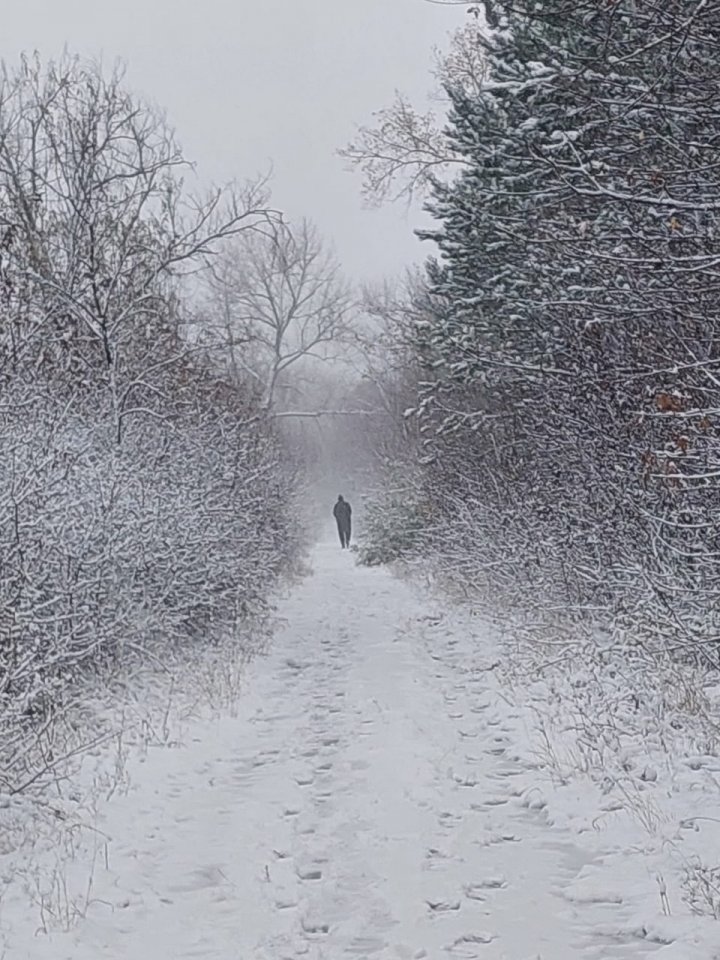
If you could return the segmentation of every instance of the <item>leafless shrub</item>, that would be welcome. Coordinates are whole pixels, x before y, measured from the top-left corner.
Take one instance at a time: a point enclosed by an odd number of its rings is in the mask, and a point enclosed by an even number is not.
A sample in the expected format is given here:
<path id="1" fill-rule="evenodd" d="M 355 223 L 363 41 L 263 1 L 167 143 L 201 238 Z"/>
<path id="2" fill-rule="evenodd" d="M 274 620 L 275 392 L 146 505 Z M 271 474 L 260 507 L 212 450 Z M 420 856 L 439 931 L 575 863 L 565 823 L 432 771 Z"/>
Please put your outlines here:
<path id="1" fill-rule="evenodd" d="M 249 633 L 248 624 L 265 616 L 268 589 L 296 552 L 286 509 L 293 477 L 283 463 L 280 445 L 253 392 L 223 376 L 214 358 L 190 338 L 188 277 L 206 267 L 220 245 L 246 232 L 277 224 L 279 218 L 266 208 L 264 184 L 199 196 L 189 193 L 182 179 L 188 167 L 163 116 L 133 99 L 123 88 L 121 70 L 105 76 L 97 66 L 68 58 L 45 66 L 26 58 L 16 71 L 4 66 L 0 83 L 0 490 L 0 789 L 10 793 L 58 785 L 63 765 L 82 744 L 64 741 L 77 692 L 119 664 L 164 664 L 179 651 Z"/>

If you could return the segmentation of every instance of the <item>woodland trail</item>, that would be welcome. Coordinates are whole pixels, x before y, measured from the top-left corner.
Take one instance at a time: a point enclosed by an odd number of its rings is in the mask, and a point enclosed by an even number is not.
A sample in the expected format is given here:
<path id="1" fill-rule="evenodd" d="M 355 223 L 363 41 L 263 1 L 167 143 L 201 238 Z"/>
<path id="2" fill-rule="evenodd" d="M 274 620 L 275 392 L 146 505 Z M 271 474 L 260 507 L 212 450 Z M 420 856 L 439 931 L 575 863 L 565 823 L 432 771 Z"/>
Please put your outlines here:
<path id="1" fill-rule="evenodd" d="M 561 830 L 550 825 L 516 785 L 529 768 L 516 752 L 511 726 L 512 709 L 498 695 L 490 667 L 492 649 L 465 643 L 418 592 L 381 569 L 362 569 L 333 543 L 323 543 L 313 553 L 313 572 L 282 604 L 283 623 L 268 654 L 250 666 L 247 692 L 237 716 L 198 730 L 181 749 L 161 752 L 147 764 L 147 777 L 135 775 L 133 791 L 109 805 L 102 827 L 113 836 L 109 868 L 98 872 L 93 902 L 85 919 L 69 933 L 39 939 L 21 956 L 57 960 L 363 960 L 477 958 L 484 960 L 626 960 L 653 952 L 647 941 L 611 937 L 602 931 L 622 928 L 624 906 L 610 899 L 580 904 L 563 895 L 568 884 L 591 859 Z"/>

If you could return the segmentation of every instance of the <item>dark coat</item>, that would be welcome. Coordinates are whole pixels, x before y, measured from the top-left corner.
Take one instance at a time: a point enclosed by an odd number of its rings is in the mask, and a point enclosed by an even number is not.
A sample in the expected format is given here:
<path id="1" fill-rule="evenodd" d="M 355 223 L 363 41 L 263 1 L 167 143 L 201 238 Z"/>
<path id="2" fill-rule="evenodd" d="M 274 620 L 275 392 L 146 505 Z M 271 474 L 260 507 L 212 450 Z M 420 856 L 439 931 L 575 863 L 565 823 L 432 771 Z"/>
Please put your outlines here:
<path id="1" fill-rule="evenodd" d="M 338 500 L 335 505 L 333 510 L 333 514 L 337 522 L 339 528 L 344 529 L 350 529 L 352 512 L 351 504 L 344 500 Z"/>

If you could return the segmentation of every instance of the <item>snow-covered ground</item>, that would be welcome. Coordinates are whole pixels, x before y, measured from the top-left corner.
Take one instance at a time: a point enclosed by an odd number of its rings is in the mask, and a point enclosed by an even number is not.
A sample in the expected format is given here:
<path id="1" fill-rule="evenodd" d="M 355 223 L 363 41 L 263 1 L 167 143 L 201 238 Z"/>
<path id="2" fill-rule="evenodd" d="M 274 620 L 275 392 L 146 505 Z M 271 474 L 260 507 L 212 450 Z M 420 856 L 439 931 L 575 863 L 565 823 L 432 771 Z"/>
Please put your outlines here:
<path id="1" fill-rule="evenodd" d="M 48 899 L 67 923 L 42 925 L 37 899 L 7 876 L 0 907 L 5 960 L 293 960 L 481 958 L 485 960 L 622 960 L 655 955 L 664 960 L 711 960 L 720 945 L 714 922 L 691 919 L 663 872 L 674 870 L 672 854 L 649 842 L 623 811 L 601 810 L 602 797 L 580 781 L 555 792 L 539 765 L 530 707 L 507 698 L 492 669 L 501 653 L 488 630 L 381 569 L 356 568 L 352 556 L 328 541 L 313 553 L 314 574 L 292 590 L 279 611 L 284 621 L 267 655 L 249 667 L 243 696 L 235 715 L 187 724 L 182 744 L 124 760 L 130 787 L 98 806 L 91 842 L 64 865 L 61 858 Z M 80 906 L 67 890 L 87 890 Z"/>

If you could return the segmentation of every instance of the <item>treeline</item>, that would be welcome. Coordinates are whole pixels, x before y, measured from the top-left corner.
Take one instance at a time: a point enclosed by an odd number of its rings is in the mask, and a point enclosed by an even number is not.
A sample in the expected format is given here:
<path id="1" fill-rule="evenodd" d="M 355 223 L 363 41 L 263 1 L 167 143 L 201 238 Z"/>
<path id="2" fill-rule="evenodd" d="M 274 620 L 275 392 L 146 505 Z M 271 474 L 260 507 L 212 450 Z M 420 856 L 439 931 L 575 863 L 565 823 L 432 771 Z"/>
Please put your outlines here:
<path id="1" fill-rule="evenodd" d="M 0 791 L 15 791 L 32 780 L 48 746 L 27 732 L 48 730 L 49 719 L 98 671 L 132 663 L 160 663 L 187 644 L 242 643 L 242 626 L 262 614 L 270 586 L 297 554 L 297 535 L 287 516 L 294 479 L 256 384 L 229 374 L 227 361 L 197 310 L 197 278 L 224 244 L 251 231 L 275 232 L 278 217 L 267 209 L 262 185 L 198 194 L 187 188 L 193 174 L 163 116 L 126 92 L 121 71 L 106 77 L 95 65 L 68 58 L 46 67 L 29 58 L 0 76 L 0 744 Z"/>
<path id="2" fill-rule="evenodd" d="M 406 298 L 401 338 L 409 372 L 415 370 L 416 471 L 398 499 L 422 519 L 422 533 L 396 552 L 405 556 L 430 545 L 457 582 L 526 616 L 539 637 L 563 622 L 594 636 L 615 636 L 625 645 L 717 667 L 719 631 L 720 519 L 720 3 L 709 0 L 618 2 L 487 0 L 457 41 L 442 73 L 449 112 L 442 128 L 410 110 L 404 101 L 381 115 L 381 126 L 362 134 L 345 154 L 365 168 L 368 190 L 387 195 L 407 172 L 406 190 L 427 187 L 435 227 L 422 233 L 440 252 L 428 265 L 423 289 Z"/>

